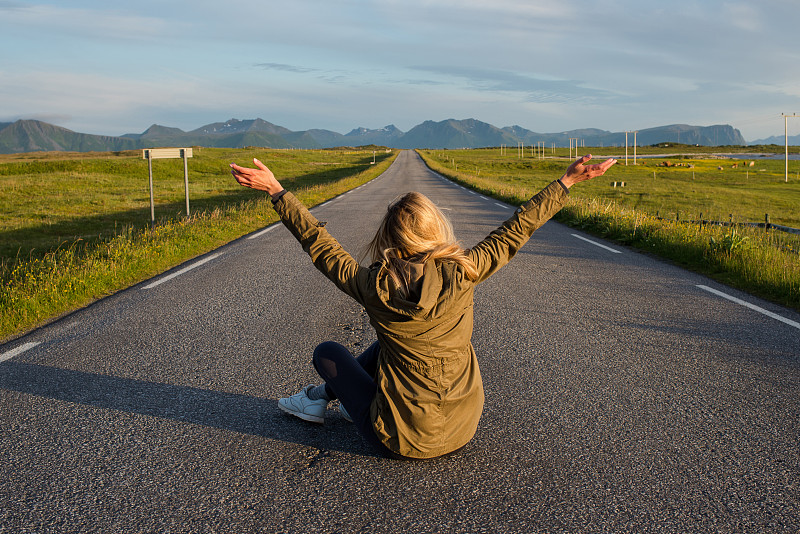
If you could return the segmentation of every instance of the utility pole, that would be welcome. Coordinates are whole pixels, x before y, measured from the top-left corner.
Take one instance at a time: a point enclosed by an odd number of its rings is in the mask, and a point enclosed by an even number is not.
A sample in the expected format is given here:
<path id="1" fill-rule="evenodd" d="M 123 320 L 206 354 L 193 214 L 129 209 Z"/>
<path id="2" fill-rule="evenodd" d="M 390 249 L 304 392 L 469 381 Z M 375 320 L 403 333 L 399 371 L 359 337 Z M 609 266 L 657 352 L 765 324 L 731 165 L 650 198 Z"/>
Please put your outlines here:
<path id="1" fill-rule="evenodd" d="M 578 144 L 579 138 L 569 138 L 570 144 L 570 159 L 573 159 L 572 152 L 572 148 L 574 144 L 575 152 L 575 157 L 573 158 L 577 159 L 578 151 Z"/>
<path id="2" fill-rule="evenodd" d="M 785 182 L 788 182 L 788 117 L 797 117 L 799 116 L 795 113 L 791 115 L 785 114 L 781 114 L 784 116 L 785 124 Z"/>
<path id="3" fill-rule="evenodd" d="M 633 144 L 634 152 L 634 166 L 637 165 L 636 158 L 636 148 L 637 142 L 636 138 L 638 131 L 625 131 L 625 164 L 627 167 L 628 161 L 628 134 L 633 132 L 634 136 L 634 146 Z"/>
<path id="4" fill-rule="evenodd" d="M 625 131 L 625 166 L 629 165 L 628 164 L 628 131 Z"/>

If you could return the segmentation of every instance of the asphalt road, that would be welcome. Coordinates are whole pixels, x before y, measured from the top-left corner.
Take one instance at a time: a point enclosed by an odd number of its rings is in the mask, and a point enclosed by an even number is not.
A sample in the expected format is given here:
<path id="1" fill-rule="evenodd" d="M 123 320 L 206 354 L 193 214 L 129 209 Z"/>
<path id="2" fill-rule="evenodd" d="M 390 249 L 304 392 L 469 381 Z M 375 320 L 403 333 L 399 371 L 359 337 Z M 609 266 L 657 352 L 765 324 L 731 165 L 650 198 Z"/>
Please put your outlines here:
<path id="1" fill-rule="evenodd" d="M 510 264 L 476 290 L 474 337 L 486 389 L 486 407 L 476 436 L 460 454 L 424 462 L 399 462 L 374 456 L 351 426 L 332 407 L 324 427 L 306 423 L 280 412 L 275 401 L 317 381 L 309 361 L 318 342 L 334 339 L 357 351 L 375 340 L 363 311 L 322 277 L 281 225 L 259 232 L 0 347 L 0 509 L 0 532 L 297 532 L 799 532 L 800 523 L 800 315 L 759 300 L 653 258 L 549 222 Z M 312 210 L 350 251 L 357 252 L 371 236 L 386 205 L 400 193 L 416 189 L 430 196 L 450 215 L 463 245 L 471 246 L 512 213 L 513 208 L 471 193 L 429 172 L 413 152 L 404 152 L 384 176 Z"/>

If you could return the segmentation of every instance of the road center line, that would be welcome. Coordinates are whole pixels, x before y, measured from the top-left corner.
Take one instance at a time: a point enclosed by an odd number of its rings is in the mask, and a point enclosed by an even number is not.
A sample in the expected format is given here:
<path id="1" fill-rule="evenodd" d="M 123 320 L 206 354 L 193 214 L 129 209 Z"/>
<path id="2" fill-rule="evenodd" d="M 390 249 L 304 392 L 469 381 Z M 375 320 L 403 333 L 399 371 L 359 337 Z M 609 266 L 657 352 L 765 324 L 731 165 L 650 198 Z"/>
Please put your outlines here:
<path id="1" fill-rule="evenodd" d="M 613 253 L 621 254 L 622 252 L 606 246 L 602 244 L 592 240 L 588 239 L 576 234 L 570 234 L 574 237 L 589 243 L 596 246 L 607 250 Z"/>
<path id="2" fill-rule="evenodd" d="M 37 342 L 28 342 L 16 348 L 6 352 L 0 355 L 0 362 L 3 362 L 21 354 L 35 347 L 41 343 Z"/>
<path id="3" fill-rule="evenodd" d="M 161 284 L 185 273 L 210 261 L 211 261 L 221 255 L 223 253 L 217 253 L 195 263 L 171 274 L 164 277 L 148 285 L 143 287 L 142 289 L 150 289 L 155 287 Z"/>
<path id="4" fill-rule="evenodd" d="M 800 329 L 800 323 L 790 320 L 779 315 L 759 307 L 737 298 L 704 285 L 697 285 L 696 287 L 716 295 L 740 305 L 794 327 Z"/>
<path id="5" fill-rule="evenodd" d="M 248 237 L 247 239 L 254 239 L 260 237 L 270 231 L 277 227 L 279 225 L 276 223 Z"/>
<path id="6" fill-rule="evenodd" d="M 495 202 L 495 206 L 496 205 L 502 208 L 508 208 L 508 206 L 497 202 Z"/>

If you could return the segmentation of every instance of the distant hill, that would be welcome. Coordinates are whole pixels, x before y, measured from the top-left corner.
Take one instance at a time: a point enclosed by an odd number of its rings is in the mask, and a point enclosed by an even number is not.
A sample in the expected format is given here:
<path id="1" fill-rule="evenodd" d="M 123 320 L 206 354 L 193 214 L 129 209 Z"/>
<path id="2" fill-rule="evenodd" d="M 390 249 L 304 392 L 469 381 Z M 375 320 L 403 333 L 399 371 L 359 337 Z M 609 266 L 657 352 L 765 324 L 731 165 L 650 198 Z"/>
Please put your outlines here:
<path id="1" fill-rule="evenodd" d="M 505 145 L 516 145 L 521 142 L 528 146 L 543 142 L 549 147 L 553 144 L 560 147 L 570 146 L 570 138 L 576 138 L 583 146 L 625 146 L 625 132 L 612 132 L 595 129 L 581 129 L 557 133 L 537 133 L 518 126 L 507 127 L 500 129 L 473 119 L 459 121 L 451 120 L 438 122 L 428 121 L 412 129 L 398 140 L 397 148 L 470 148 Z M 740 132 L 729 125 L 707 126 L 671 125 L 654 128 L 639 130 L 636 135 L 636 140 L 639 145 L 648 145 L 669 142 L 709 146 L 742 145 L 746 143 Z M 634 133 L 629 133 L 628 144 L 632 146 L 634 142 Z"/>
<path id="2" fill-rule="evenodd" d="M 261 119 L 243 121 L 232 119 L 226 122 L 210 124 L 189 132 L 178 129 L 157 125 L 153 125 L 141 134 L 126 134 L 122 137 L 138 141 L 140 148 L 145 148 L 161 146 L 198 146 L 221 147 L 267 146 L 273 148 L 291 148 L 295 146 L 283 139 L 282 134 L 292 134 L 290 130 L 272 124 Z"/>
<path id="3" fill-rule="evenodd" d="M 243 120 L 231 119 L 224 123 L 216 123 L 204 126 L 189 133 L 196 134 L 221 135 L 247 133 L 254 133 L 256 132 L 283 136 L 292 133 L 289 129 L 270 123 L 261 119 Z"/>
<path id="4" fill-rule="evenodd" d="M 666 142 L 670 142 L 708 146 L 746 145 L 746 141 L 738 130 L 728 125 L 717 125 L 705 127 L 692 126 L 683 124 L 678 124 L 662 127 L 639 130 L 637 134 L 637 142 L 642 145 L 651 145 Z"/>
<path id="5" fill-rule="evenodd" d="M 137 140 L 142 139 L 159 138 L 173 136 L 185 135 L 187 133 L 178 128 L 172 128 L 154 124 L 151 126 L 141 134 L 125 134 L 120 137 Z"/>
<path id="6" fill-rule="evenodd" d="M 396 147 L 401 148 L 449 148 L 447 149 L 498 146 L 504 144 L 515 144 L 519 141 L 512 135 L 492 125 L 478 121 L 474 119 L 458 120 L 449 119 L 441 122 L 426 121 L 415 127 L 398 139 Z"/>
<path id="7" fill-rule="evenodd" d="M 635 138 L 637 144 L 641 146 L 653 145 L 660 143 L 678 143 L 708 146 L 745 145 L 746 142 L 739 131 L 728 125 L 721 125 L 704 127 L 679 124 L 639 130 L 634 135 L 633 131 L 628 134 L 627 144 L 632 147 Z M 596 129 L 581 129 L 558 133 L 537 133 L 526 130 L 518 126 L 503 128 L 529 145 L 544 141 L 545 146 L 569 146 L 571 137 L 576 139 L 584 146 L 597 146 L 601 147 L 620 146 L 625 146 L 626 140 L 625 132 L 613 132 Z"/>
<path id="8" fill-rule="evenodd" d="M 361 127 L 353 130 L 344 136 L 348 140 L 347 144 L 358 146 L 368 145 L 395 146 L 396 141 L 404 135 L 402 131 L 397 128 L 393 124 L 379 129 L 369 129 Z"/>
<path id="9" fill-rule="evenodd" d="M 44 122 L 33 120 L 19 120 L 6 126 L 0 130 L 0 153 L 11 153 L 45 151 L 75 151 L 79 152 L 100 151 L 117 151 L 137 148 L 136 141 L 120 137 L 102 136 L 77 133 L 67 129 Z"/>
<path id="10" fill-rule="evenodd" d="M 260 119 L 246 120 L 231 119 L 225 122 L 213 123 L 188 132 L 167 126 L 153 125 L 140 134 L 127 134 L 117 137 L 77 133 L 62 127 L 34 120 L 22 120 L 11 123 L 0 123 L 0 153 L 10 153 L 40 151 L 110 151 L 169 146 L 201 146 L 239 148 L 249 146 L 304 149 L 374 145 L 400 148 L 475 148 L 505 145 L 516 146 L 521 142 L 528 146 L 541 142 L 548 146 L 568 147 L 571 138 L 577 138 L 583 146 L 624 146 L 626 133 L 591 129 L 583 129 L 554 133 L 537 133 L 519 126 L 501 128 L 473 119 L 460 120 L 426 121 L 405 133 L 391 125 L 378 129 L 357 128 L 344 135 L 333 131 L 318 129 L 293 131 Z M 706 126 L 671 125 L 639 130 L 636 138 L 639 146 L 668 142 L 711 146 L 746 145 L 739 131 L 728 125 Z M 628 143 L 633 146 L 633 134 L 629 134 Z"/>
<path id="11" fill-rule="evenodd" d="M 341 134 L 327 130 L 315 129 L 304 131 L 292 132 L 283 136 L 282 137 L 294 147 L 308 149 L 341 146 L 348 144 L 343 140 L 344 136 Z"/>
<path id="12" fill-rule="evenodd" d="M 748 145 L 769 145 L 773 144 L 782 146 L 786 144 L 787 140 L 786 136 L 770 136 L 772 137 L 757 140 L 749 142 Z M 788 136 L 788 144 L 791 146 L 796 146 L 800 145 L 800 135 L 796 135 L 794 136 Z"/>

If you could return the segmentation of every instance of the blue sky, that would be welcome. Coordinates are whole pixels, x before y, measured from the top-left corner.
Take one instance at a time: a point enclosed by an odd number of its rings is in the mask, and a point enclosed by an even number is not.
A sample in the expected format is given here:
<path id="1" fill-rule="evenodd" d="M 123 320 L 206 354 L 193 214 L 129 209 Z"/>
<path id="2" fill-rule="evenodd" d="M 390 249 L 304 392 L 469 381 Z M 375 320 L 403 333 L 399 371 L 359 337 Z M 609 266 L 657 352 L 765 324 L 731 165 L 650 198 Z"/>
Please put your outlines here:
<path id="1" fill-rule="evenodd" d="M 800 13 L 798 0 L 721 1 L 717 0 L 563 0 L 555 1 L 479 0 L 288 0 L 99 1 L 39 2 L 0 0 L 0 121 L 39 119 L 81 132 L 110 135 L 141 132 L 154 123 L 190 130 L 218 120 L 261 118 L 293 130 L 320 128 L 346 133 L 356 127 L 378 128 L 393 123 L 404 132 L 425 120 L 474 118 L 500 127 L 517 125 L 543 133 L 590 127 L 614 131 L 633 130 L 676 123 L 699 125 L 732 124 L 748 141 L 784 133 L 783 113 L 800 113 L 800 47 L 794 37 Z M 800 119 L 789 119 L 789 135 L 800 133 Z"/>

